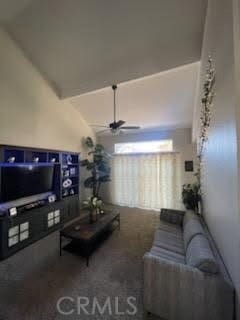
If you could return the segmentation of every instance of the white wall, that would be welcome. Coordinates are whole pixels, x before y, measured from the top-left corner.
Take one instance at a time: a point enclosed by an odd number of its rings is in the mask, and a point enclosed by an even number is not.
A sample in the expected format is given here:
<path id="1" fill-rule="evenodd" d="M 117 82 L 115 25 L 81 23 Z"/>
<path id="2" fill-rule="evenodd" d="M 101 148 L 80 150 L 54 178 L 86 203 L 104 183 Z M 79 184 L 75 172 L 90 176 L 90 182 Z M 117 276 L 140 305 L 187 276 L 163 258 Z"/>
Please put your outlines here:
<path id="1" fill-rule="evenodd" d="M 114 153 L 114 147 L 115 143 L 133 142 L 144 141 L 149 141 L 165 139 L 173 139 L 173 148 L 175 152 L 180 152 L 182 160 L 182 183 L 192 183 L 197 182 L 192 172 L 185 172 L 184 167 L 184 161 L 189 160 L 194 160 L 194 170 L 196 166 L 196 145 L 192 144 L 191 137 L 191 131 L 190 127 L 185 129 L 163 130 L 156 132 L 145 132 L 133 134 L 127 134 L 114 136 L 114 135 L 103 136 L 99 136 L 98 139 L 99 143 L 103 144 L 106 149 L 109 153 Z M 108 200 L 108 189 L 104 187 L 103 197 Z"/>
<path id="2" fill-rule="evenodd" d="M 212 117 L 209 135 L 209 140 L 206 146 L 204 153 L 202 176 L 202 187 L 204 195 L 203 200 L 205 218 L 234 283 L 237 290 L 237 296 L 239 301 L 240 293 L 240 230 L 239 193 L 239 174 L 238 163 L 239 144 L 237 136 L 237 132 L 240 118 L 237 118 L 239 103 L 236 90 L 237 86 L 236 79 L 236 68 L 239 64 L 239 60 L 234 61 L 234 54 L 236 43 L 233 25 L 233 17 L 236 13 L 233 7 L 233 0 L 209 0 L 204 40 L 203 44 L 201 76 L 201 90 L 203 83 L 207 62 L 208 55 L 210 54 L 214 60 L 216 72 L 216 95 L 214 98 L 214 105 L 212 109 Z M 240 319 L 240 313 L 237 318 Z"/>
<path id="3" fill-rule="evenodd" d="M 69 103 L 60 100 L 35 68 L 25 57 L 23 53 L 4 31 L 0 29 L 0 144 L 8 144 L 35 147 L 83 152 L 82 143 L 82 138 L 88 136 L 94 137 L 92 130 L 86 123 L 79 112 Z"/>
<path id="4" fill-rule="evenodd" d="M 83 119 L 80 114 L 70 103 L 60 100 L 32 64 L 27 60 L 22 52 L 3 30 L 0 30 L 0 129 L 0 144 L 9 144 L 74 151 L 81 151 L 82 137 L 88 135 L 93 136 L 93 132 Z"/>

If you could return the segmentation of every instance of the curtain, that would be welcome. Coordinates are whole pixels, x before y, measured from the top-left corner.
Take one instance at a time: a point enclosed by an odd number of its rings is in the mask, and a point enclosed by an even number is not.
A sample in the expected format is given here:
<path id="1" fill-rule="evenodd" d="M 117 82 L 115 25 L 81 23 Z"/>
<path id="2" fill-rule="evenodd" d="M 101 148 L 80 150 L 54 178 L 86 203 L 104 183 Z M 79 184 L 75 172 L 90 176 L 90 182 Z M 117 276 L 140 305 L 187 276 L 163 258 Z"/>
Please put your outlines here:
<path id="1" fill-rule="evenodd" d="M 130 155 L 115 155 L 112 160 L 112 169 L 110 189 L 110 194 L 111 202 L 118 205 L 148 209 L 158 210 L 162 207 L 179 209 L 182 207 L 181 202 L 181 163 L 180 154 L 176 153 L 165 153 L 163 154 L 152 154 Z"/>

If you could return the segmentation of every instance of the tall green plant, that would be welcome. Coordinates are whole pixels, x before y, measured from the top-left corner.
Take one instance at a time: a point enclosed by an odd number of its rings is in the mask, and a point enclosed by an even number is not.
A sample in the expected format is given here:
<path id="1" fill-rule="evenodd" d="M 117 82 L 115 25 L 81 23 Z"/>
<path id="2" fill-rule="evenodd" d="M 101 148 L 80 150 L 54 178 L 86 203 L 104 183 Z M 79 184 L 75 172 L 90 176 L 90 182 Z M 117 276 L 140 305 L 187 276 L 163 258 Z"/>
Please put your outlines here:
<path id="1" fill-rule="evenodd" d="M 106 182 L 110 181 L 110 167 L 109 163 L 110 155 L 105 151 L 104 147 L 100 144 L 94 144 L 93 140 L 88 136 L 84 141 L 85 146 L 89 149 L 88 156 L 87 158 L 81 161 L 81 166 L 86 168 L 90 172 L 90 176 L 84 181 L 84 186 L 87 188 L 92 189 L 92 197 L 96 197 L 99 198 L 99 194 L 102 183 L 106 183 Z"/>

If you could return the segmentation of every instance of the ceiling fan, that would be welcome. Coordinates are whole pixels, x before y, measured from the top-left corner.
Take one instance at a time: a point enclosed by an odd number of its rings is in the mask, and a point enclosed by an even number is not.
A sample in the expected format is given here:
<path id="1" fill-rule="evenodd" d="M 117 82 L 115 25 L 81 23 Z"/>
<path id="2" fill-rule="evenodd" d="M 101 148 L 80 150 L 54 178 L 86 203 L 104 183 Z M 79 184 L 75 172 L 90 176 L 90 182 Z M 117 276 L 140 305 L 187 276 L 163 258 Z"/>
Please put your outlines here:
<path id="1" fill-rule="evenodd" d="M 97 132 L 99 134 L 103 133 L 104 132 L 109 131 L 113 134 L 118 134 L 122 132 L 124 131 L 122 130 L 136 130 L 141 128 L 138 126 L 123 126 L 126 122 L 122 120 L 120 120 L 116 121 L 116 93 L 117 85 L 112 85 L 112 87 L 114 94 L 113 99 L 114 97 L 114 121 L 108 125 L 92 125 L 93 127 L 97 127 L 108 128 Z"/>

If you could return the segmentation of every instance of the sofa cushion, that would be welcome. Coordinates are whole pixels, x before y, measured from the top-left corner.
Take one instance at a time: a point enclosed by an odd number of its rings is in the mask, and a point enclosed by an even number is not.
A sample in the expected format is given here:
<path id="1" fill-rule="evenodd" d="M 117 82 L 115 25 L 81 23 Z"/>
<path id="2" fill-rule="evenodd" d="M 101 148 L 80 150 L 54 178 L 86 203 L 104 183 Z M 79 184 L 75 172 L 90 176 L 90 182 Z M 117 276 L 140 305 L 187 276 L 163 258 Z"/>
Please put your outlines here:
<path id="1" fill-rule="evenodd" d="M 183 240 L 182 236 L 177 236 L 163 230 L 158 229 L 155 233 L 153 245 L 159 247 L 163 248 L 170 251 L 183 255 L 185 255 Z"/>
<path id="2" fill-rule="evenodd" d="M 198 234 L 193 237 L 187 248 L 186 255 L 186 263 L 191 266 L 197 268 L 202 271 L 204 272 L 211 273 L 213 274 L 218 273 L 219 270 L 217 262 L 214 256 L 209 243 L 206 237 L 200 234 Z"/>
<path id="3" fill-rule="evenodd" d="M 183 232 L 182 228 L 178 225 L 171 224 L 166 222 L 161 221 L 159 227 L 158 227 L 160 230 L 167 231 L 167 232 L 181 236 L 182 236 Z"/>
<path id="4" fill-rule="evenodd" d="M 182 255 L 168 250 L 160 247 L 154 246 L 153 246 L 150 251 L 151 254 L 155 256 L 159 257 L 163 259 L 178 263 L 185 264 L 185 257 Z"/>
<path id="5" fill-rule="evenodd" d="M 187 248 L 189 244 L 195 235 L 200 234 L 205 235 L 205 233 L 202 225 L 199 219 L 193 218 L 193 217 L 187 221 L 188 222 L 184 224 L 183 231 L 183 235 L 185 251 L 187 251 Z"/>
<path id="6" fill-rule="evenodd" d="M 177 225 L 182 226 L 183 220 L 183 219 L 185 212 L 180 210 L 167 209 L 163 208 L 161 209 L 160 218 L 161 220 L 169 223 Z"/>

